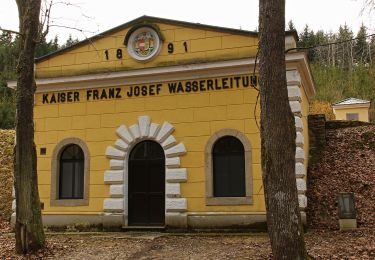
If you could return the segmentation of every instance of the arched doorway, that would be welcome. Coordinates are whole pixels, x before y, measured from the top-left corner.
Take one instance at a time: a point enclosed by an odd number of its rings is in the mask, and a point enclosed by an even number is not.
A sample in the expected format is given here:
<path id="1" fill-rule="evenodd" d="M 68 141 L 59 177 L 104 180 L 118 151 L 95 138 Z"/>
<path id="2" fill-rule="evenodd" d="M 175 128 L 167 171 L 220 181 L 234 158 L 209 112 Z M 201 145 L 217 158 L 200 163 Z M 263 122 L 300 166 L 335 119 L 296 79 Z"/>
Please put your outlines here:
<path id="1" fill-rule="evenodd" d="M 160 226 L 165 224 L 165 157 L 163 148 L 157 143 L 153 141 L 142 141 L 135 146 L 130 153 L 128 171 L 129 194 L 128 207 L 128 226 Z"/>

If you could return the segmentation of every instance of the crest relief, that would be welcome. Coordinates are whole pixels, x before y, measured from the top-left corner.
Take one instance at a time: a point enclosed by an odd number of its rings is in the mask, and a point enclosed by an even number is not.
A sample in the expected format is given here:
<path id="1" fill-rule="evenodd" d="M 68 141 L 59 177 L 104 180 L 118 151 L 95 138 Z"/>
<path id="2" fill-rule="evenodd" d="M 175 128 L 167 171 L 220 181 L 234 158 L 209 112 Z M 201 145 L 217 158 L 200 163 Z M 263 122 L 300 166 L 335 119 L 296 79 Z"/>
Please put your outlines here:
<path id="1" fill-rule="evenodd" d="M 129 38 L 128 45 L 128 52 L 131 57 L 139 61 L 145 62 L 150 60 L 156 56 L 160 51 L 162 42 L 159 35 L 153 28 L 144 26 L 146 27 L 141 27 L 132 32 Z"/>

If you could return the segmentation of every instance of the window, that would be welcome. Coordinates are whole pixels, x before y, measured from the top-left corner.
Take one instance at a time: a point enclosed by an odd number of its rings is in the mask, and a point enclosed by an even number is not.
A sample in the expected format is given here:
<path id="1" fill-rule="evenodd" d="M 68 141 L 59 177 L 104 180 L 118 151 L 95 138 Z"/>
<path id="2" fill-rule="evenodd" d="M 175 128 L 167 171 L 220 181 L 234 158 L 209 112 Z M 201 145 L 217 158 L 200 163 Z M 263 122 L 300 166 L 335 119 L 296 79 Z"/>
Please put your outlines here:
<path id="1" fill-rule="evenodd" d="M 61 154 L 60 159 L 59 185 L 59 199 L 83 199 L 84 179 L 84 155 L 82 149 L 77 145 L 73 144 L 66 147 Z"/>
<path id="2" fill-rule="evenodd" d="M 359 120 L 359 116 L 358 113 L 346 113 L 346 120 L 351 121 L 357 121 Z"/>
<path id="3" fill-rule="evenodd" d="M 231 129 L 222 129 L 214 134 L 208 141 L 205 149 L 206 191 L 206 205 L 243 205 L 252 203 L 252 182 L 251 145 L 246 136 L 237 130 Z"/>
<path id="4" fill-rule="evenodd" d="M 236 138 L 232 136 L 226 136 L 217 140 L 213 148 L 213 165 L 214 197 L 245 197 L 245 172 L 244 149 L 242 143 Z"/>
<path id="5" fill-rule="evenodd" d="M 90 157 L 88 149 L 85 143 L 81 140 L 77 138 L 67 138 L 58 143 L 54 149 L 52 156 L 51 175 L 51 195 L 50 206 L 84 206 L 89 204 L 89 173 Z"/>

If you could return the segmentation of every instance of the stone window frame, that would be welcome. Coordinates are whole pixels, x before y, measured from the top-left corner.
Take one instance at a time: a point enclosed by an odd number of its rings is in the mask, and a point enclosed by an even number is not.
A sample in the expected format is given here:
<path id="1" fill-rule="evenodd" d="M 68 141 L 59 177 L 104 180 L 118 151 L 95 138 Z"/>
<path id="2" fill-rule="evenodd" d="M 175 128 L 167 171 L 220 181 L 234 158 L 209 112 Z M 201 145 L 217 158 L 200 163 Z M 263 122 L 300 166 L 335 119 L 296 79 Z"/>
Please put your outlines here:
<path id="1" fill-rule="evenodd" d="M 217 205 L 248 205 L 253 204 L 253 194 L 252 196 L 253 189 L 252 166 L 252 154 L 251 143 L 245 135 L 239 131 L 234 129 L 221 129 L 212 135 L 209 139 L 206 145 L 205 150 L 205 160 L 206 194 L 206 206 Z M 238 139 L 243 144 L 244 148 L 245 170 L 245 197 L 213 197 L 213 160 L 212 153 L 213 147 L 217 140 L 226 136 L 232 136 Z"/>
<path id="2" fill-rule="evenodd" d="M 89 181 L 90 155 L 89 150 L 85 142 L 78 138 L 66 138 L 58 143 L 55 147 L 52 155 L 51 170 L 51 187 L 50 206 L 65 206 L 69 207 L 74 206 L 85 206 L 89 205 Z M 83 199 L 58 199 L 59 191 L 59 182 L 60 160 L 60 156 L 63 151 L 67 146 L 73 144 L 78 145 L 82 150 L 84 154 L 84 186 Z"/>

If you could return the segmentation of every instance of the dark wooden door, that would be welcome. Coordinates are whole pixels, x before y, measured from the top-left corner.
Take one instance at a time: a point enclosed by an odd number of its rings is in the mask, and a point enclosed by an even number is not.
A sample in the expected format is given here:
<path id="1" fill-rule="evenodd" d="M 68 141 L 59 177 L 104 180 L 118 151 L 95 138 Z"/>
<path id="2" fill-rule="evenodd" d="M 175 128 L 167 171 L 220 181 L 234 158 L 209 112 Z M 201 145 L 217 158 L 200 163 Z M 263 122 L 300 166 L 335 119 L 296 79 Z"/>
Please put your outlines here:
<path id="1" fill-rule="evenodd" d="M 143 141 L 134 147 L 130 154 L 128 171 L 129 173 L 129 211 L 128 224 L 134 226 L 155 226 L 164 225 L 165 221 L 165 160 L 163 148 L 158 143 L 151 141 Z"/>

